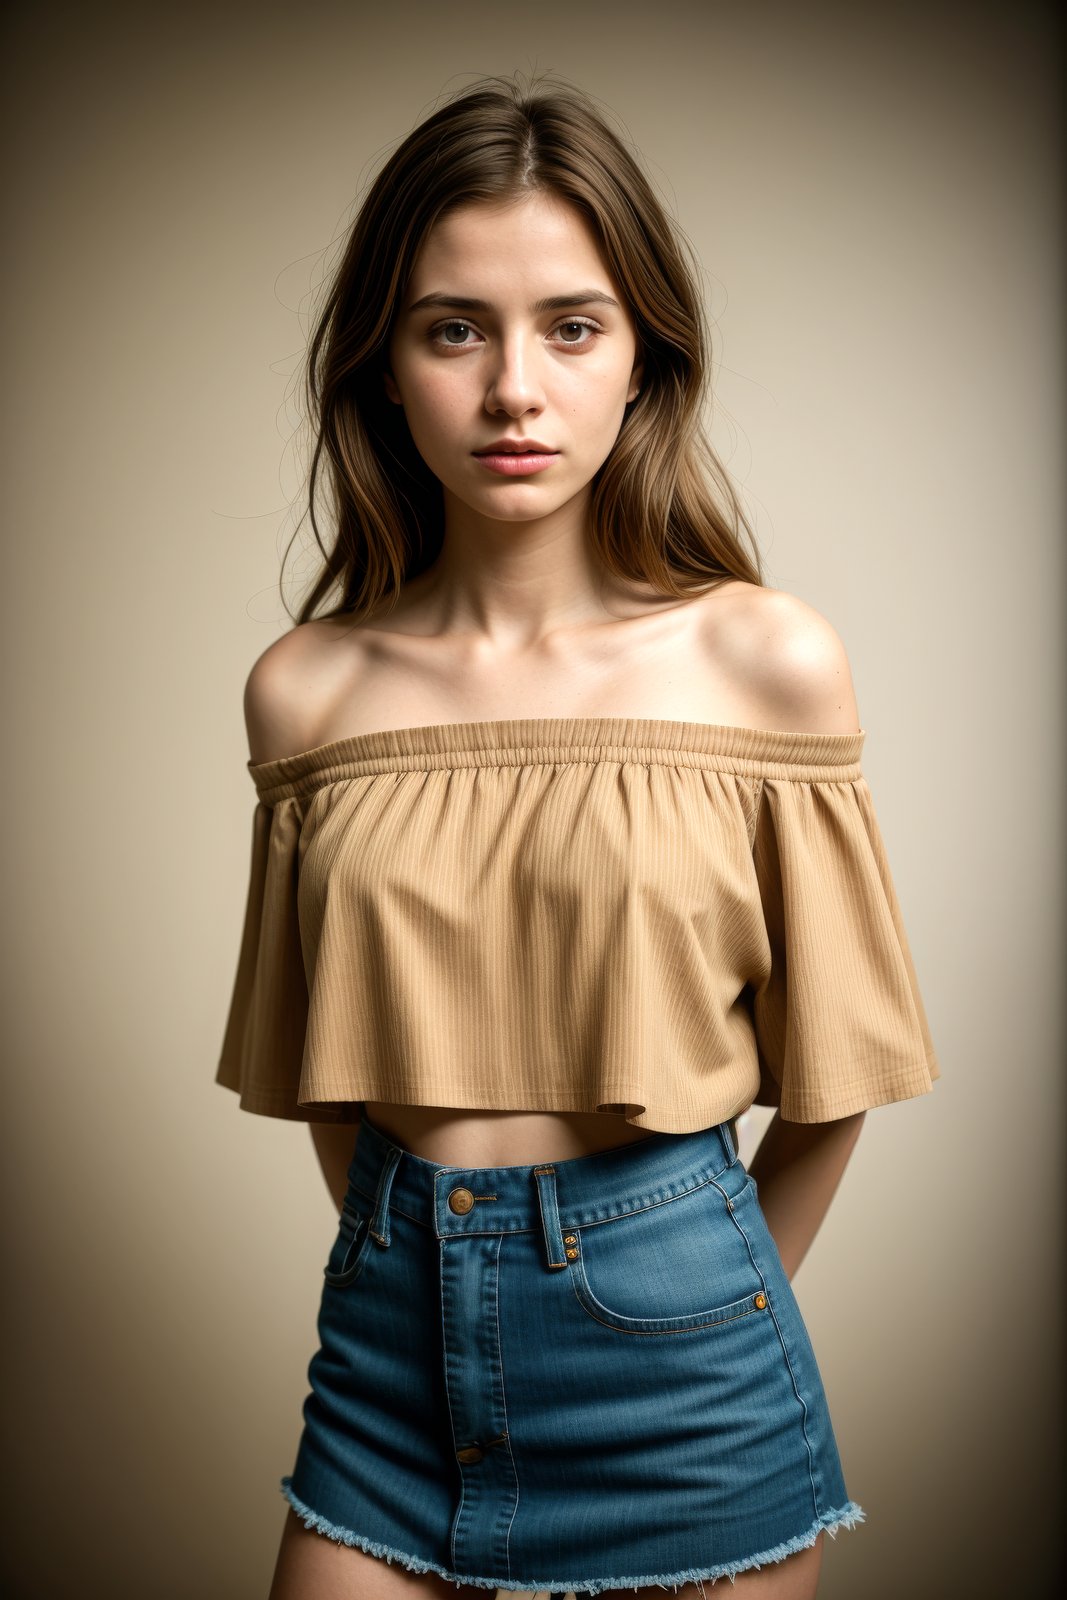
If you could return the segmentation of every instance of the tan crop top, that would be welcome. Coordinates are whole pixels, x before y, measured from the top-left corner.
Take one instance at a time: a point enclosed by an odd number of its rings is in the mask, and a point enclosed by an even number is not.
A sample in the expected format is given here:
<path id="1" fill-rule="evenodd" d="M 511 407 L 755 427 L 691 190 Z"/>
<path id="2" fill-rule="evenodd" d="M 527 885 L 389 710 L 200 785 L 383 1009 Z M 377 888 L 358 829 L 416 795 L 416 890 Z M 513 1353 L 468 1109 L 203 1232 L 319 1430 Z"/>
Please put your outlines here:
<path id="1" fill-rule="evenodd" d="M 565 717 L 437 724 L 353 735 L 292 756 L 247 766 L 256 786 L 251 875 L 236 977 L 217 1075 L 249 1111 L 305 1120 L 358 1120 L 364 1099 L 461 1108 L 613 1112 L 646 1129 L 685 1133 L 736 1117 L 755 1101 L 798 1123 L 828 1120 L 929 1092 L 940 1074 L 869 789 L 859 767 L 864 734 L 813 734 L 657 719 Z"/>

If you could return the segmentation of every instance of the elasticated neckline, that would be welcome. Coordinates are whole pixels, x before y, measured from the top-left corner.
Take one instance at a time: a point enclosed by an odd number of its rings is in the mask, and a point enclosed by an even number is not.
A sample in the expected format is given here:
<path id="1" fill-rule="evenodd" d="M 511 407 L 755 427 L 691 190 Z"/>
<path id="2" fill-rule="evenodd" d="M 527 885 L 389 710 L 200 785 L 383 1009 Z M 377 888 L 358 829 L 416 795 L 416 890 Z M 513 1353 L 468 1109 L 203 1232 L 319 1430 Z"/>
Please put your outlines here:
<path id="1" fill-rule="evenodd" d="M 368 732 L 333 740 L 303 752 L 246 766 L 262 798 L 274 801 L 329 781 L 387 771 L 550 764 L 599 760 L 714 767 L 744 773 L 816 778 L 856 776 L 866 730 L 849 733 L 813 733 L 655 718 L 569 716 L 448 722 Z"/>

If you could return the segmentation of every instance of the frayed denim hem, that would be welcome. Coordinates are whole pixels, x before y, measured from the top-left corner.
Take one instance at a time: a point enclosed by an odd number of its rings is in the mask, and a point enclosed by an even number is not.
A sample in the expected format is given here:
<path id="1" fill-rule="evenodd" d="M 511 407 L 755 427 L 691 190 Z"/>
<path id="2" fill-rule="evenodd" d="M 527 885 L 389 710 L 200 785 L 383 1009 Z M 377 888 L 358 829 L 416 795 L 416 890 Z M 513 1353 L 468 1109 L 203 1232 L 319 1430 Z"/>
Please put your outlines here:
<path id="1" fill-rule="evenodd" d="M 844 1508 L 822 1514 L 807 1532 L 750 1557 L 708 1568 L 695 1568 L 667 1575 L 580 1580 L 540 1578 L 514 1581 L 457 1574 L 435 1563 L 416 1558 L 329 1522 L 303 1503 L 292 1491 L 290 1477 L 281 1479 L 282 1492 L 305 1526 L 336 1542 L 352 1547 L 391 1563 L 395 1560 L 409 1570 L 422 1573 L 433 1572 L 458 1586 L 464 1584 L 496 1590 L 547 1591 L 557 1594 L 599 1594 L 610 1589 L 655 1587 L 677 1589 L 686 1583 L 730 1577 L 763 1565 L 777 1562 L 814 1545 L 820 1533 L 824 1531 L 834 1538 L 842 1526 L 849 1528 L 865 1520 L 865 1511 L 851 1500 Z"/>

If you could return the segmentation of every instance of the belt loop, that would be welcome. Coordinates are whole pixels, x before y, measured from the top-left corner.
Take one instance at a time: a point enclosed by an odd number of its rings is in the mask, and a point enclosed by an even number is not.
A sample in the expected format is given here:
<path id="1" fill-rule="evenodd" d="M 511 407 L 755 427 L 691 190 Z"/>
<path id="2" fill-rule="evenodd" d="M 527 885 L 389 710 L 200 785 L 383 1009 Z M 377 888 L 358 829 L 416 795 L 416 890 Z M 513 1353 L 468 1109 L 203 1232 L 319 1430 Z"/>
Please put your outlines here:
<path id="1" fill-rule="evenodd" d="M 564 1268 L 568 1265 L 559 1217 L 555 1179 L 555 1168 L 551 1166 L 540 1166 L 533 1169 L 537 1187 L 545 1240 L 547 1263 L 550 1268 Z"/>
<path id="2" fill-rule="evenodd" d="M 389 1200 L 393 1179 L 403 1152 L 400 1148 L 392 1146 L 387 1149 L 377 1187 L 375 1209 L 368 1227 L 368 1231 L 384 1248 L 390 1245 L 389 1221 Z"/>

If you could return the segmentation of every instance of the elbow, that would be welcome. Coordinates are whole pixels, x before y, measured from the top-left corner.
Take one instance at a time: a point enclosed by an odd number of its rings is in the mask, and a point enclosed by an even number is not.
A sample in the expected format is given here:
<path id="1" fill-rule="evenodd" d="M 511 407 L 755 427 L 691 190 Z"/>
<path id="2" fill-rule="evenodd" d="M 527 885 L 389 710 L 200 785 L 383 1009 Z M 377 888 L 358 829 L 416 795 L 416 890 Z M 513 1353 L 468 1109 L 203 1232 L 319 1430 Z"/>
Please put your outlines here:
<path id="1" fill-rule="evenodd" d="M 818 1126 L 835 1135 L 846 1142 L 851 1143 L 858 1137 L 868 1112 L 864 1109 Z"/>

